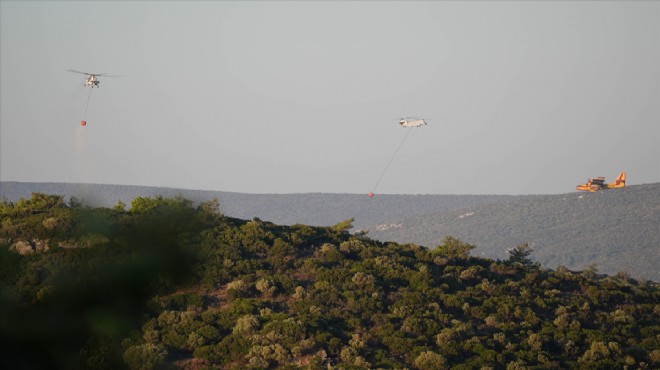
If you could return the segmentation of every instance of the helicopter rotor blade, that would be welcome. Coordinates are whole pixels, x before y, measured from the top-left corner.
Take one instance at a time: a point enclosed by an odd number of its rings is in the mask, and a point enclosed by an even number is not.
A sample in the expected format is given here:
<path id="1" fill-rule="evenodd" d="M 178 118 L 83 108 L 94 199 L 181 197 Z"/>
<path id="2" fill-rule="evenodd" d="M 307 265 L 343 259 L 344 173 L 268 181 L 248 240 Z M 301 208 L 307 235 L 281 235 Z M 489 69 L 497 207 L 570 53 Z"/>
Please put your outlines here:
<path id="1" fill-rule="evenodd" d="M 115 75 L 104 73 L 89 73 L 76 70 L 72 69 L 69 69 L 65 71 L 82 74 L 89 76 L 100 77 L 125 77 L 127 76 L 119 75 Z"/>
<path id="2" fill-rule="evenodd" d="M 67 69 L 69 70 L 65 70 L 69 72 L 82 74 L 91 76 L 94 75 L 94 74 L 83 72 L 77 70 L 71 69 Z"/>

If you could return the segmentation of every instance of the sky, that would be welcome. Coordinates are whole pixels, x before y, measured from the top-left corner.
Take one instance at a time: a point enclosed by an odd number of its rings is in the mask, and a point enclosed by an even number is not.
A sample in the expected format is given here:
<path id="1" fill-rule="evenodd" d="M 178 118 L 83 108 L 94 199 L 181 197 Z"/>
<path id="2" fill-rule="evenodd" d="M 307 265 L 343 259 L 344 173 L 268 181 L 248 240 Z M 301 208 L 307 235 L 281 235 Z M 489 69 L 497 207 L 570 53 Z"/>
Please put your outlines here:
<path id="1" fill-rule="evenodd" d="M 0 1 L 0 181 L 119 184 L 254 193 L 499 194 L 554 194 L 574 192 L 576 185 L 599 175 L 612 181 L 621 170 L 628 173 L 628 185 L 660 182 L 660 2 L 632 1 L 465 1 L 272 1 L 130 2 Z M 84 75 L 69 73 L 67 69 L 126 76 L 101 78 L 98 90 L 83 86 Z M 404 115 L 427 118 L 428 126 L 406 129 L 397 123 Z"/>

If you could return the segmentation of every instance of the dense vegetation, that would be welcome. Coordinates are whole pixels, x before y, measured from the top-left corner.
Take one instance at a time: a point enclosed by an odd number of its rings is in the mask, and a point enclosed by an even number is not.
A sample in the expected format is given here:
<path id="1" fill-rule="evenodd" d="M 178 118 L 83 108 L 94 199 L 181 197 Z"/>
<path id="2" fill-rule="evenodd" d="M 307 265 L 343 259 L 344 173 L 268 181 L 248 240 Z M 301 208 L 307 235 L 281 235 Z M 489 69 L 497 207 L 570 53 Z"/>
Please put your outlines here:
<path id="1" fill-rule="evenodd" d="M 255 219 L 243 220 L 220 215 L 218 201 L 201 202 L 197 207 L 184 198 L 136 197 L 128 208 L 119 202 L 114 208 L 87 208 L 74 198 L 65 203 L 64 196 L 33 194 L 31 199 L 0 203 L 0 345 L 4 350 L 0 362 L 7 368 L 93 368 L 97 369 L 206 368 L 412 369 L 649 368 L 660 367 L 660 289 L 656 283 L 634 280 L 625 275 L 603 276 L 590 269 L 577 273 L 562 267 L 547 271 L 533 261 L 534 253 L 524 242 L 513 249 L 505 261 L 471 257 L 474 246 L 450 236 L 431 249 L 412 244 L 386 243 L 348 232 L 353 222 L 349 219 L 331 227 L 281 226 Z"/>

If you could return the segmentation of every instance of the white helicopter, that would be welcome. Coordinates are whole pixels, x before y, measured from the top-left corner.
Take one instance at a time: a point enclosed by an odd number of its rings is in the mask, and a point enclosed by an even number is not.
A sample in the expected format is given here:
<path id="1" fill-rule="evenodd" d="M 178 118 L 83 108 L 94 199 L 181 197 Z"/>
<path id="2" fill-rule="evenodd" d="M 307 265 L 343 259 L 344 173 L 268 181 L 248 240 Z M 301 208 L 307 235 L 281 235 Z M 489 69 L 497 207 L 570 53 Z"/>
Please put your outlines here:
<path id="1" fill-rule="evenodd" d="M 106 77 L 126 77 L 124 76 L 115 75 L 111 75 L 104 73 L 99 73 L 99 74 L 83 72 L 71 69 L 66 70 L 69 72 L 83 74 L 88 76 L 85 80 L 83 86 L 97 87 L 98 89 L 100 81 L 98 79 L 99 76 Z"/>
<path id="2" fill-rule="evenodd" d="M 427 124 L 426 120 L 424 119 L 419 118 L 415 117 L 404 117 L 400 119 L 399 124 L 403 127 L 419 127 Z"/>

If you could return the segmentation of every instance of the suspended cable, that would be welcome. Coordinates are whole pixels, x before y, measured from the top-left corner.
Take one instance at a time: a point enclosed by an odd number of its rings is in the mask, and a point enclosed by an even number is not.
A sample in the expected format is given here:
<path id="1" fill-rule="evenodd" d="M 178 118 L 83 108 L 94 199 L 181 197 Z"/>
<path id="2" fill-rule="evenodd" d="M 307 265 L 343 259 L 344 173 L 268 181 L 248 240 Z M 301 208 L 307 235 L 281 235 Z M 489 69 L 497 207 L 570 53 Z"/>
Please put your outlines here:
<path id="1" fill-rule="evenodd" d="M 381 180 L 385 174 L 401 148 L 405 142 L 409 135 L 413 127 L 409 127 L 406 134 L 403 139 L 398 146 L 384 169 L 381 174 L 369 195 L 371 197 L 373 197 L 375 191 Z"/>
<path id="2" fill-rule="evenodd" d="M 85 108 L 84 117 L 86 118 L 87 113 L 88 109 L 89 101 L 90 101 L 91 93 L 93 90 L 94 89 L 90 87 L 90 90 L 88 95 L 86 104 Z"/>
<path id="3" fill-rule="evenodd" d="M 83 116 L 83 120 L 81 120 L 81 126 L 86 126 L 86 122 L 87 118 L 88 107 L 92 91 L 93 91 L 93 87 L 90 87 L 85 107 L 84 115 Z"/>

